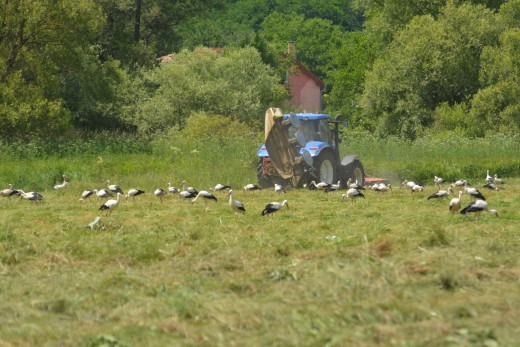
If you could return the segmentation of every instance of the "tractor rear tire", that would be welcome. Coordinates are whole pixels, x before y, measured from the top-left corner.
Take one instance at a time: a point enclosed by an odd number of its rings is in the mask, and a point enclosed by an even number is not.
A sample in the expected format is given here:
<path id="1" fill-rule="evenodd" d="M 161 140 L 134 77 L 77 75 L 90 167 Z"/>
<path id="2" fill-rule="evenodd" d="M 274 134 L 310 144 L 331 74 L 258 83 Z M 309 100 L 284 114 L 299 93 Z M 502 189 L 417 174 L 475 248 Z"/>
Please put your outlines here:
<path id="1" fill-rule="evenodd" d="M 362 185 L 364 184 L 365 175 L 363 167 L 360 161 L 359 160 L 355 160 L 346 166 L 347 176 L 347 178 L 351 178 L 352 182 L 355 183 Z"/>
<path id="2" fill-rule="evenodd" d="M 335 162 L 335 157 L 333 153 L 329 151 L 325 151 L 318 156 L 317 161 L 316 169 L 318 173 L 319 177 L 318 176 L 319 182 L 324 182 L 330 184 L 335 184 L 337 181 L 337 175 Z"/>

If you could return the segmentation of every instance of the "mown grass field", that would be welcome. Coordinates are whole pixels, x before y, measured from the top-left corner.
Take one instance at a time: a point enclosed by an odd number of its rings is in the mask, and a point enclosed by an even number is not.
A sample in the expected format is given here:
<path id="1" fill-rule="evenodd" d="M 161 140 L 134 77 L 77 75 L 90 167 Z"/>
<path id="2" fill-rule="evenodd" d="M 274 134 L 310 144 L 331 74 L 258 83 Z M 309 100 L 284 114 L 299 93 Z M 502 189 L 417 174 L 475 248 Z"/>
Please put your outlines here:
<path id="1" fill-rule="evenodd" d="M 255 142 L 249 141 L 244 146 L 154 143 L 149 151 L 140 150 L 117 154 L 117 150 L 86 151 L 82 155 L 22 157 L 1 169 L 2 184 L 12 183 L 19 189 L 40 191 L 45 197 L 40 205 L 17 199 L 0 199 L 0 346 L 232 346 L 259 345 L 292 346 L 512 346 L 520 344 L 520 263 L 520 227 L 520 181 L 515 174 L 507 175 L 505 188 L 498 192 L 482 191 L 501 217 L 485 214 L 478 220 L 448 213 L 448 203 L 425 199 L 435 188 L 430 183 L 423 194 L 397 187 L 385 194 L 368 191 L 365 200 L 341 202 L 341 194 L 290 189 L 283 197 L 271 191 L 245 192 L 240 187 L 255 180 Z M 238 217 L 231 212 L 224 194 L 205 211 L 203 204 L 186 202 L 170 195 L 162 204 L 150 194 L 170 181 L 178 187 L 182 179 L 199 189 L 207 189 L 219 182 L 234 185 L 237 199 L 244 203 L 248 212 Z M 364 161 L 367 171 L 375 176 L 385 172 L 402 180 L 402 172 L 429 160 L 439 165 L 433 169 L 441 172 L 444 161 L 432 155 L 416 163 L 408 155 L 413 146 L 389 159 L 379 152 L 376 143 L 365 149 Z M 109 218 L 97 211 L 100 201 L 77 201 L 85 188 L 102 188 L 107 178 L 124 189 L 141 188 L 147 192 L 133 201 L 123 201 Z M 492 174 L 503 161 L 509 171 L 518 159 L 496 152 L 492 157 L 475 154 L 473 160 L 468 149 L 454 162 L 448 161 L 450 173 L 472 167 L 482 175 L 464 176 L 476 186 L 485 176 L 484 165 L 493 165 Z M 280 211 L 270 219 L 259 215 L 267 202 L 289 199 L 290 209 Z M 51 189 L 63 172 L 71 178 L 69 187 L 60 192 Z M 84 227 L 97 216 L 102 216 L 103 228 L 92 232 Z M 359 144 L 351 144 L 361 154 L 363 149 Z"/>

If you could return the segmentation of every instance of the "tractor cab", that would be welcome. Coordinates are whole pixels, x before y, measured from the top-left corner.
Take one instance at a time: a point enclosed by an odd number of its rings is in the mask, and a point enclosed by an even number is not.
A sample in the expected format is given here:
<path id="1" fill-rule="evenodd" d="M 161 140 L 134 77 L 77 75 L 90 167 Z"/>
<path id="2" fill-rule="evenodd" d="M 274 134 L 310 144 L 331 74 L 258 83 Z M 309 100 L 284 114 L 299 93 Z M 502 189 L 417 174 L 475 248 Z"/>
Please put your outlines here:
<path id="1" fill-rule="evenodd" d="M 333 143 L 332 142 L 331 132 L 328 123 L 330 119 L 330 116 L 325 114 L 315 114 L 309 115 L 297 114 L 300 121 L 299 128 L 294 127 L 292 124 L 288 127 L 289 137 L 293 137 L 299 140 L 299 144 L 304 146 L 305 144 L 313 141 L 322 142 L 329 144 Z"/>
<path id="2" fill-rule="evenodd" d="M 258 171 L 259 185 L 266 187 L 271 186 L 275 183 L 286 185 L 290 182 L 297 187 L 314 180 L 320 182 L 335 183 L 346 178 L 351 178 L 362 184 L 364 177 L 364 173 L 361 164 L 355 155 L 347 156 L 341 161 L 339 151 L 339 124 L 344 123 L 339 116 L 332 120 L 330 115 L 324 114 L 298 113 L 282 114 L 280 110 L 271 108 L 266 112 L 265 123 L 265 142 L 256 154 L 259 158 Z"/>

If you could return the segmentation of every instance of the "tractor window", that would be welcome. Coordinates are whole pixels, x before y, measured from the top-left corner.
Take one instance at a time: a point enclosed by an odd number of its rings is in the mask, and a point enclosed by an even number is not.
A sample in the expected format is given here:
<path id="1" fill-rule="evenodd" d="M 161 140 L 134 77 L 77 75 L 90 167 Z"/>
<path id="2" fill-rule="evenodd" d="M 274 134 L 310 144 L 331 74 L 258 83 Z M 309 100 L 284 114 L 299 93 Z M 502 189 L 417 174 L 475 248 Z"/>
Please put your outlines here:
<path id="1" fill-rule="evenodd" d="M 308 142 L 314 140 L 316 131 L 314 128 L 314 125 L 312 121 L 303 121 L 305 122 L 301 122 L 300 130 L 305 136 L 306 142 Z"/>
<path id="2" fill-rule="evenodd" d="M 332 143 L 331 134 L 327 119 L 323 119 L 319 121 L 319 130 L 317 138 L 318 141 L 325 142 L 329 144 L 331 144 Z"/>
<path id="3" fill-rule="evenodd" d="M 299 129 L 297 129 L 292 126 L 290 126 L 288 130 L 290 139 L 291 138 L 293 138 L 297 135 L 294 134 L 298 131 L 304 135 L 306 143 L 307 142 L 315 140 L 317 131 L 315 128 L 315 122 L 309 121 L 301 121 L 300 125 L 301 124 Z"/>
<path id="4" fill-rule="evenodd" d="M 304 134 L 306 142 L 314 141 L 318 141 L 325 142 L 331 144 L 332 142 L 331 136 L 330 129 L 328 125 L 327 119 L 316 121 L 318 120 L 302 120 L 299 127 L 298 131 Z M 297 130 L 292 126 L 288 128 L 289 133 L 289 137 L 294 138 Z"/>

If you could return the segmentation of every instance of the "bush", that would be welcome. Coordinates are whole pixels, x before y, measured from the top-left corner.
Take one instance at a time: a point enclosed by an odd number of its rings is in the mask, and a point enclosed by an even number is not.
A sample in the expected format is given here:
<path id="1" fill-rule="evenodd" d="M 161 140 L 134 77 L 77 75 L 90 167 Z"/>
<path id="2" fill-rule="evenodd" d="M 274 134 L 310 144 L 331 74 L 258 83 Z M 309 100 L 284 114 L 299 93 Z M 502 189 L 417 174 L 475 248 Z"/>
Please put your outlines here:
<path id="1" fill-rule="evenodd" d="M 248 138 L 255 135 L 253 129 L 244 123 L 236 120 L 233 120 L 228 117 L 220 115 L 210 115 L 204 112 L 199 112 L 191 114 L 187 121 L 185 127 L 181 132 L 181 136 L 185 139 L 191 141 L 207 140 L 216 141 L 220 143 L 228 142 L 232 139 Z"/>

